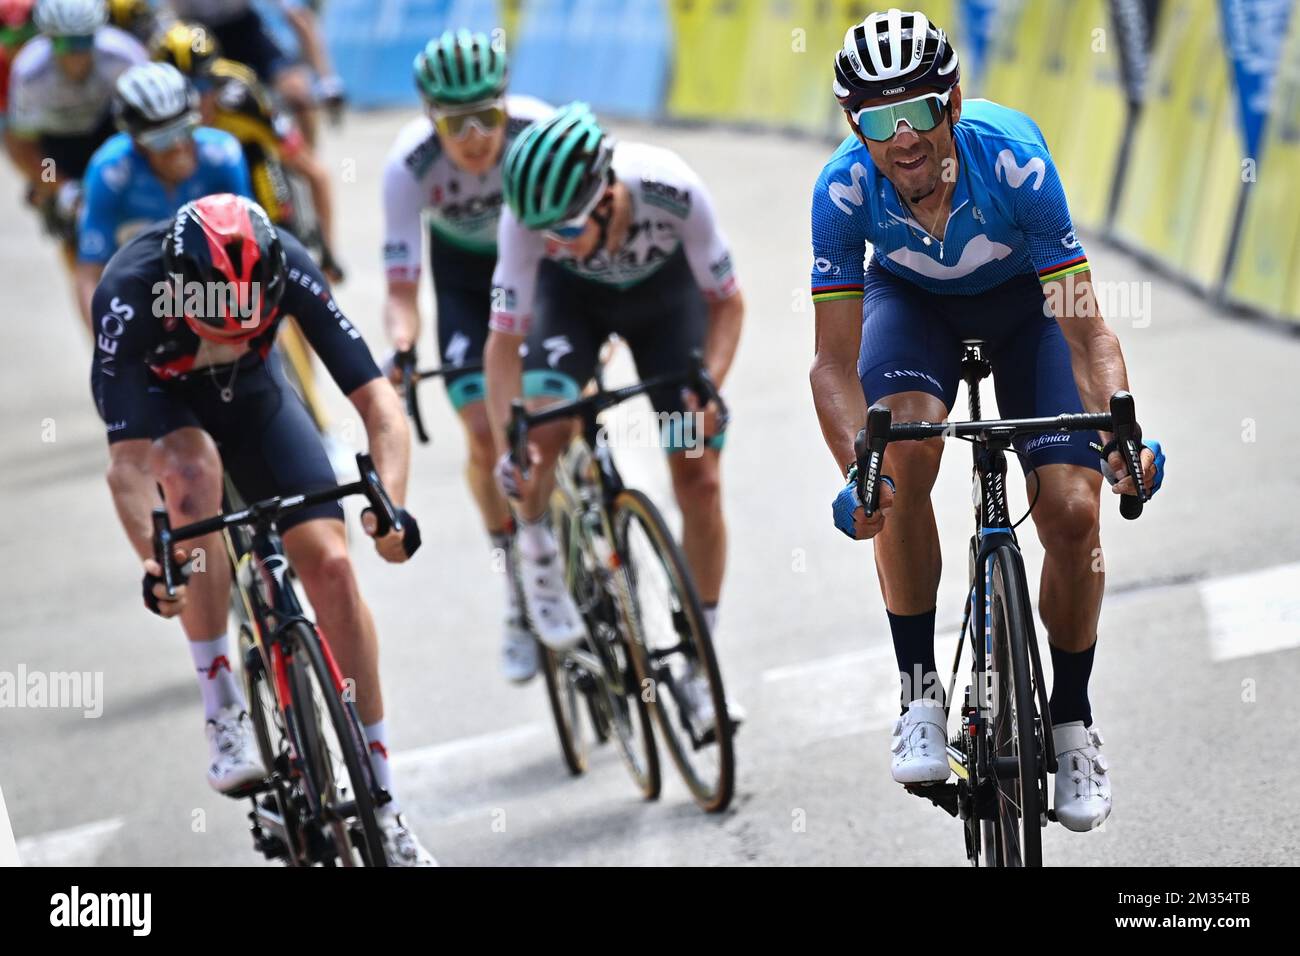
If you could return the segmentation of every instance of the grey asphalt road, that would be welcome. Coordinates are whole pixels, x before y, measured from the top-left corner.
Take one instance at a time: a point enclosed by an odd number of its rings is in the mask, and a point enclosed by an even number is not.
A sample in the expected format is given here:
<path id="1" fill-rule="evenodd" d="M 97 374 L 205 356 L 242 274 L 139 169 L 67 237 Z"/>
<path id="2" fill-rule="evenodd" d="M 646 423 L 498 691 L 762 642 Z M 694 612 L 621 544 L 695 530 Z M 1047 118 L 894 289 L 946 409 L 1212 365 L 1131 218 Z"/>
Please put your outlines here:
<path id="1" fill-rule="evenodd" d="M 601 750 L 585 778 L 571 779 L 561 764 L 541 685 L 507 686 L 496 670 L 501 581 L 462 478 L 464 443 L 443 395 L 432 387 L 423 398 L 435 443 L 415 449 L 410 504 L 424 527 L 425 550 L 406 567 L 384 566 L 366 546 L 354 546 L 360 576 L 381 628 L 383 674 L 401 800 L 421 837 L 446 864 L 962 864 L 959 824 L 890 782 L 888 744 L 896 677 L 869 545 L 847 541 L 829 523 L 838 474 L 822 443 L 806 382 L 813 321 L 807 298 L 807 214 L 811 185 L 830 150 L 827 144 L 777 136 L 617 125 L 620 134 L 676 148 L 711 186 L 731 237 L 750 312 L 737 366 L 726 388 L 736 416 L 724 463 L 731 556 L 718 636 L 725 678 L 750 715 L 738 739 L 738 793 L 731 811 L 713 818 L 698 812 L 668 765 L 662 800 L 640 802 L 615 754 Z M 1096 865 L 1291 863 L 1300 832 L 1287 795 L 1300 787 L 1300 768 L 1285 742 L 1300 714 L 1300 515 L 1300 425 L 1294 421 L 1300 337 L 1227 315 L 1096 240 L 1087 245 L 1098 278 L 1149 290 L 1149 313 L 1111 316 L 1124 345 L 1142 422 L 1169 449 L 1169 483 L 1139 522 L 1123 522 L 1108 497 L 1102 524 L 1109 586 L 1091 695 L 1113 769 L 1115 813 L 1103 830 L 1079 836 L 1050 826 L 1044 842 L 1048 862 Z M 20 188 L 8 166 L 0 176 L 0 450 L 0 671 L 102 674 L 102 715 L 90 720 L 74 708 L 0 709 L 0 783 L 24 861 L 91 864 L 254 864 L 243 805 L 207 790 L 201 709 L 180 630 L 140 609 L 138 567 L 119 530 L 102 476 L 107 450 L 87 387 L 90 354 L 55 253 L 19 200 Z M 380 165 L 403 114 L 353 115 L 325 146 L 337 182 L 342 257 L 350 274 L 337 299 L 380 353 Z M 948 571 L 940 593 L 940 661 L 948 659 L 959 622 L 969 521 L 968 457 L 963 446 L 949 449 L 935 494 Z M 633 447 L 620 456 L 626 476 L 672 510 L 661 454 Z M 1035 577 L 1042 553 L 1032 532 L 1021 536 Z M 340 427 L 357 429 L 336 393 Z"/>

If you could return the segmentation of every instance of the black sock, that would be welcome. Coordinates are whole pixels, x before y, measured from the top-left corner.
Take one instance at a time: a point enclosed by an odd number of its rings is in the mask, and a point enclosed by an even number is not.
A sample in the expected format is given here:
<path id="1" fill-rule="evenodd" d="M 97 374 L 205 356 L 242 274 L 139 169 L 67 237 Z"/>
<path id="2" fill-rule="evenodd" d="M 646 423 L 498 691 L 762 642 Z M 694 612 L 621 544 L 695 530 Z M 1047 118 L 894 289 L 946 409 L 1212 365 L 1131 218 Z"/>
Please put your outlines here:
<path id="1" fill-rule="evenodd" d="M 1092 717 L 1088 695 L 1088 685 L 1092 668 L 1096 643 L 1080 653 L 1061 650 L 1054 646 L 1050 647 L 1054 676 L 1049 704 L 1052 722 L 1055 725 L 1081 720 L 1086 728 L 1092 724 Z"/>
<path id="2" fill-rule="evenodd" d="M 904 713 L 912 700 L 924 698 L 942 701 L 943 695 L 942 684 L 938 677 L 934 653 L 935 609 L 921 614 L 911 615 L 898 615 L 887 611 L 901 682 L 901 708 Z"/>

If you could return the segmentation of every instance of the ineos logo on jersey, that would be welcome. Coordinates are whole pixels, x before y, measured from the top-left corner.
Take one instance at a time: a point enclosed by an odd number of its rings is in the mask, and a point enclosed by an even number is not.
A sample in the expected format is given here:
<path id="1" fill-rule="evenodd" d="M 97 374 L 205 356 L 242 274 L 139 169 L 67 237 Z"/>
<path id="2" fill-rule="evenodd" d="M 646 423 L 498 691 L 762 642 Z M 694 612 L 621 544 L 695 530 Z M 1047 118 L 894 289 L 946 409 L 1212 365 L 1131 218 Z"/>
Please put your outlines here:
<path id="1" fill-rule="evenodd" d="M 814 264 L 818 272 L 823 273 L 839 274 L 841 270 L 839 266 L 834 265 L 830 260 L 823 257 L 817 257 Z"/>
<path id="2" fill-rule="evenodd" d="M 115 375 L 111 365 L 118 348 L 118 340 L 125 333 L 127 323 L 134 319 L 135 309 L 115 295 L 110 302 L 110 311 L 101 316 L 99 321 L 100 331 L 96 338 L 96 344 L 101 353 L 101 368 L 104 374 Z"/>
<path id="3" fill-rule="evenodd" d="M 1068 249 L 1074 249 L 1081 246 L 1073 230 L 1061 239 L 1061 244 Z"/>

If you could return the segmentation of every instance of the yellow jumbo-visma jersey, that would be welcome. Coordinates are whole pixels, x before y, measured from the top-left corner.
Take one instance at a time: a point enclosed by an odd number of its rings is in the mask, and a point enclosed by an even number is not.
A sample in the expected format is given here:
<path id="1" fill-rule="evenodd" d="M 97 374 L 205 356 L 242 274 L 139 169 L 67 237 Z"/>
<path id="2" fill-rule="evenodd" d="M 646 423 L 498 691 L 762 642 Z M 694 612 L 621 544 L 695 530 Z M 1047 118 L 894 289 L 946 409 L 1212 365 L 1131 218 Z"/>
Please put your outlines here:
<path id="1" fill-rule="evenodd" d="M 209 74 L 216 90 L 216 110 L 211 125 L 234 135 L 241 143 L 250 173 L 254 197 L 276 224 L 293 227 L 292 194 L 282 166 L 282 155 L 302 147 L 301 135 L 290 118 L 276 109 L 270 97 L 252 70 L 240 63 L 222 58 L 214 61 Z"/>

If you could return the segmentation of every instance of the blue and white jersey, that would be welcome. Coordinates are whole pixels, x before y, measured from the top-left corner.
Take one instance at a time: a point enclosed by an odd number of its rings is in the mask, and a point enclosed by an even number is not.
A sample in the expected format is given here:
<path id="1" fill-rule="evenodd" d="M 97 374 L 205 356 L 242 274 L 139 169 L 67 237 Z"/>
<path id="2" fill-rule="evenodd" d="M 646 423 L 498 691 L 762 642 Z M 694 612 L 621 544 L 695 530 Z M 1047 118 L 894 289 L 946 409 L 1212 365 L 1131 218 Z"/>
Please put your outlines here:
<path id="1" fill-rule="evenodd" d="M 826 165 L 815 187 L 812 206 L 812 289 L 814 301 L 861 297 L 863 290 L 865 244 L 871 244 L 873 258 L 883 269 L 937 294 L 978 295 L 1021 274 L 1036 274 L 1043 283 L 1087 270 L 1087 258 L 1074 230 L 1062 185 L 1044 138 L 1035 123 L 1026 115 L 988 100 L 963 100 L 961 118 L 954 128 L 958 173 L 943 241 L 933 238 L 904 205 L 892 183 L 877 169 L 866 147 L 852 135 L 844 140 Z"/>
<path id="2" fill-rule="evenodd" d="M 105 264 L 117 249 L 144 226 L 172 216 L 183 204 L 212 193 L 234 193 L 252 198 L 249 173 L 239 141 L 227 132 L 201 126 L 193 132 L 198 162 L 194 175 L 174 187 L 166 187 L 151 169 L 147 159 L 125 132 L 112 135 L 93 155 L 83 181 L 83 204 L 78 225 L 78 261 Z"/>

